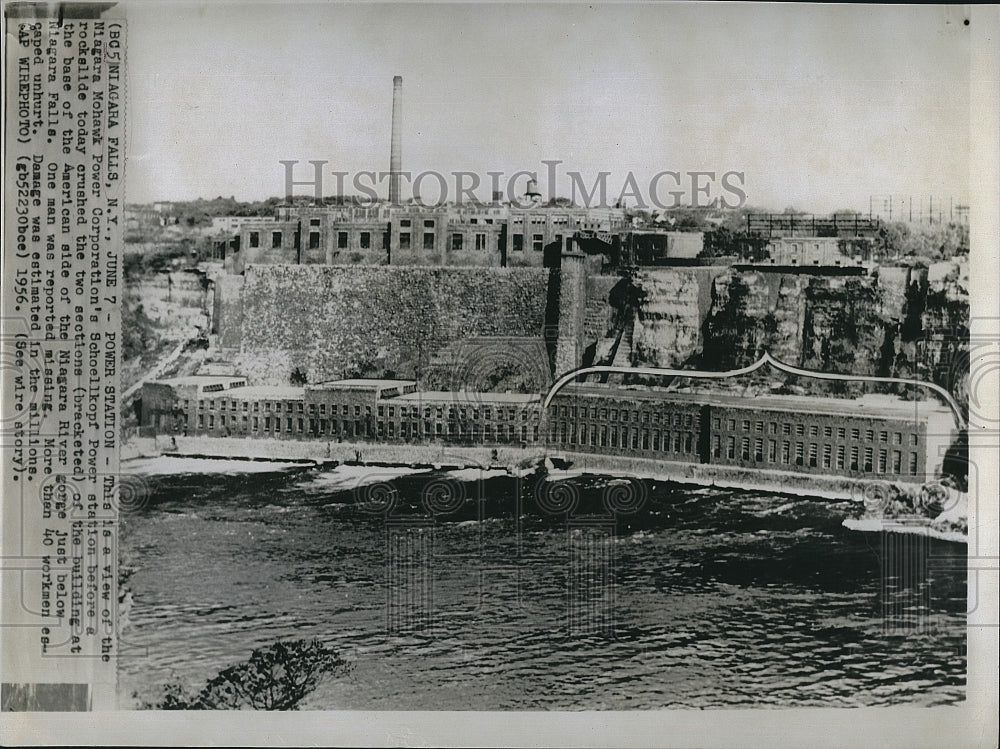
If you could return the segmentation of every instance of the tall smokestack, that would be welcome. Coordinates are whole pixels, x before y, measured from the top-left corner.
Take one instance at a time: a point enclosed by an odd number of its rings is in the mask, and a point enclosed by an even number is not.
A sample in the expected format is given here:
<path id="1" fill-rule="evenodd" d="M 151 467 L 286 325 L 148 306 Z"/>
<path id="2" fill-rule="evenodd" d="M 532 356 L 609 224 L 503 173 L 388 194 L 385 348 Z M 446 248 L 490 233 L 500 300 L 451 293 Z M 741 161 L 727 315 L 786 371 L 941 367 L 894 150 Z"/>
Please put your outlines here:
<path id="1" fill-rule="evenodd" d="M 393 79 L 392 127 L 391 136 L 389 202 L 393 205 L 399 205 L 400 201 L 399 187 L 401 167 L 402 112 L 402 77 L 397 75 Z"/>

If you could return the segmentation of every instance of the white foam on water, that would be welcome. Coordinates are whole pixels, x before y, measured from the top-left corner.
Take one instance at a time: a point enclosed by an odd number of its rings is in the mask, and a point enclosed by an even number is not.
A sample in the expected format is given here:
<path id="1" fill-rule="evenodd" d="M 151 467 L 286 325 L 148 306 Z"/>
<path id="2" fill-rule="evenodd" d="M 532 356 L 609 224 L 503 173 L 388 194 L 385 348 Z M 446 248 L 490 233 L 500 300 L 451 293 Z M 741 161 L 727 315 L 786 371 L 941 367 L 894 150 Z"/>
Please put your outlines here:
<path id="1" fill-rule="evenodd" d="M 475 481 L 510 475 L 506 469 L 488 468 L 490 469 L 468 468 L 447 472 L 443 475 L 461 481 Z"/>
<path id="2" fill-rule="evenodd" d="M 579 477 L 589 473 L 586 469 L 579 469 L 551 470 L 545 475 L 545 480 L 553 482 Z"/>
<path id="3" fill-rule="evenodd" d="M 311 490 L 333 491 L 349 489 L 386 482 L 399 477 L 425 473 L 429 473 L 431 469 L 400 466 L 390 466 L 339 465 L 334 468 L 313 474 L 298 484 Z"/>
<path id="4" fill-rule="evenodd" d="M 301 468 L 308 464 L 273 461 L 259 461 L 169 456 L 157 456 L 132 459 L 121 461 L 121 474 L 143 475 L 206 474 L 273 473 L 295 468 Z"/>
<path id="5" fill-rule="evenodd" d="M 927 525 L 915 525 L 886 522 L 879 518 L 848 518 L 843 521 L 843 526 L 853 531 L 870 532 L 877 532 L 886 531 L 914 535 L 922 535 L 941 540 L 968 544 L 968 536 L 960 532 L 954 531 L 943 531 L 937 530 Z"/>

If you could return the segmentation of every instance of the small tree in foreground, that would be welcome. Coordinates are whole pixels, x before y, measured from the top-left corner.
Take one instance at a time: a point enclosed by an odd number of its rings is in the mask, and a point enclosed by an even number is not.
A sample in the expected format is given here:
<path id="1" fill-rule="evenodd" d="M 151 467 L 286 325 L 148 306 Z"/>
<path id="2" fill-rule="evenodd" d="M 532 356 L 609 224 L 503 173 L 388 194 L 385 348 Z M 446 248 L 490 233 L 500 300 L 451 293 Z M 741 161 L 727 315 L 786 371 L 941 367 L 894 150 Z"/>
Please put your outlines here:
<path id="1" fill-rule="evenodd" d="M 314 690 L 322 678 L 345 675 L 352 668 L 336 651 L 326 647 L 318 640 L 308 641 L 278 642 L 267 647 L 254 650 L 249 660 L 226 669 L 213 678 L 194 696 L 187 696 L 179 685 L 174 684 L 165 686 L 162 698 L 158 702 L 143 704 L 145 708 L 165 710 L 190 710 L 207 709 L 230 710 L 246 709 L 265 710 L 294 710 L 306 696 Z"/>

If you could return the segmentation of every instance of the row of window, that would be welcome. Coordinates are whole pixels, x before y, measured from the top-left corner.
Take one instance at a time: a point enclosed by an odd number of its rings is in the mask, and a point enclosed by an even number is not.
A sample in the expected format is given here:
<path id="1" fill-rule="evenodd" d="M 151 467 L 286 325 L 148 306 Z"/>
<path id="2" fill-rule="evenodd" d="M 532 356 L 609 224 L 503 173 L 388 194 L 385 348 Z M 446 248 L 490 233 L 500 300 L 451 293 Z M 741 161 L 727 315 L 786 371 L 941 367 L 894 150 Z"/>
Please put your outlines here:
<path id="1" fill-rule="evenodd" d="M 432 414 L 438 419 L 446 418 L 450 421 L 461 421 L 485 419 L 489 420 L 493 419 L 495 414 L 497 420 L 504 420 L 513 421 L 519 419 L 524 422 L 530 418 L 537 420 L 538 416 L 538 408 L 528 409 L 509 408 L 484 406 L 479 408 L 471 408 L 448 406 L 446 415 L 444 406 L 431 407 L 426 405 L 423 409 L 423 415 L 424 419 L 430 419 Z M 397 412 L 401 418 L 418 418 L 420 413 L 420 406 L 392 406 L 378 405 L 378 416 L 382 417 L 387 413 L 389 418 L 396 418 Z"/>
<path id="2" fill-rule="evenodd" d="M 612 220 L 607 222 L 595 221 L 588 221 L 584 218 L 578 217 L 574 219 L 564 215 L 551 217 L 551 223 L 554 225 L 568 225 L 572 224 L 583 229 L 598 229 L 609 228 L 620 225 L 622 222 Z M 528 217 L 517 215 L 511 217 L 510 222 L 514 225 L 523 225 L 526 223 L 533 225 L 547 225 L 547 218 L 543 215 L 532 215 Z"/>
<path id="3" fill-rule="evenodd" d="M 398 439 L 417 439 L 431 437 L 477 442 L 482 441 L 497 441 L 520 442 L 538 441 L 539 433 L 538 426 L 523 424 L 519 426 L 513 423 L 496 424 L 489 422 L 482 425 L 473 423 L 467 426 L 461 422 L 428 422 L 414 421 L 386 422 L 378 421 L 376 427 L 376 433 L 379 438 Z"/>
<path id="4" fill-rule="evenodd" d="M 474 236 L 475 250 L 487 250 L 487 235 L 483 233 L 476 233 Z M 454 251 L 461 251 L 464 247 L 464 235 L 459 233 L 454 233 L 452 236 L 452 245 L 451 249 Z"/>
<path id="5" fill-rule="evenodd" d="M 562 422 L 552 427 L 550 434 L 551 442 L 582 447 L 593 447 L 647 450 L 680 453 L 693 453 L 696 449 L 697 435 L 689 431 L 665 431 L 644 429 L 602 425 L 600 426 L 583 424 L 575 425 Z"/>
<path id="6" fill-rule="evenodd" d="M 473 238 L 475 250 L 486 251 L 489 243 L 487 233 L 476 233 Z M 431 250 L 435 249 L 436 234 L 432 232 L 424 232 L 422 239 L 422 249 Z M 464 234 L 452 233 L 451 247 L 452 251 L 462 251 L 465 247 Z M 359 248 L 369 250 L 372 246 L 372 232 L 364 231 L 359 233 Z M 408 231 L 399 233 L 399 249 L 412 249 L 412 234 Z M 320 249 L 321 239 L 319 231 L 311 231 L 308 236 L 308 249 Z M 542 252 L 545 243 L 543 234 L 533 234 L 531 238 L 532 250 Z M 337 233 L 337 249 L 345 249 L 349 247 L 349 232 L 342 231 Z M 512 248 L 514 252 L 524 251 L 524 236 L 520 234 L 512 234 Z M 283 245 L 283 233 L 279 231 L 272 231 L 271 249 L 280 249 Z M 254 248 L 260 247 L 259 232 L 249 232 L 249 247 Z M 554 241 L 560 243 L 563 239 L 562 235 L 555 235 Z M 498 250 L 500 247 L 501 239 L 498 235 L 497 240 Z"/>
<path id="7" fill-rule="evenodd" d="M 512 236 L 512 250 L 516 253 L 524 250 L 524 235 L 515 232 Z M 532 234 L 532 251 L 542 252 L 544 246 L 544 234 Z M 562 243 L 562 235 L 557 234 L 554 238 L 554 242 Z"/>
<path id="8" fill-rule="evenodd" d="M 464 421 L 495 418 L 500 421 L 538 419 L 538 408 L 527 409 L 511 407 L 485 406 L 470 408 L 451 406 L 387 406 L 383 404 L 377 407 L 377 413 L 380 418 L 387 415 L 391 419 L 398 415 L 402 418 L 419 418 L 422 412 L 424 419 L 432 418 Z M 230 411 L 278 413 L 282 412 L 315 415 L 328 415 L 328 403 L 305 403 L 301 401 L 246 401 L 198 399 L 198 411 Z M 329 404 L 329 415 L 372 416 L 372 406 L 340 404 Z M 180 404 L 182 410 L 187 411 L 190 402 L 185 398 Z"/>
<path id="9" fill-rule="evenodd" d="M 586 229 L 598 229 L 609 224 L 589 221 L 583 218 L 572 219 L 565 215 L 551 217 L 551 224 L 556 225 L 568 225 L 572 223 Z M 534 215 L 526 216 L 517 215 L 510 218 L 511 224 L 520 225 L 527 223 L 534 225 L 546 225 L 548 221 L 547 217 L 543 215 Z M 423 219 L 424 228 L 434 228 L 436 224 L 436 219 Z M 400 227 L 412 227 L 412 219 L 400 219 L 399 223 Z M 470 217 L 467 222 L 474 225 L 479 223 L 479 217 Z M 492 218 L 484 218 L 483 223 L 491 225 L 495 222 Z M 455 222 L 461 222 L 462 218 L 456 218 Z M 610 222 L 612 226 L 620 222 Z"/>
<path id="10" fill-rule="evenodd" d="M 338 436 L 342 430 L 352 435 L 361 435 L 363 426 L 360 421 L 342 421 L 299 417 L 263 416 L 243 416 L 220 414 L 210 414 L 198 413 L 197 418 L 197 428 L 201 430 L 220 430 L 258 433 L 262 431 L 268 433 L 283 433 Z"/>
<path id="11" fill-rule="evenodd" d="M 321 235 L 319 231 L 310 231 L 308 235 L 308 249 L 320 249 Z M 372 232 L 362 230 L 359 234 L 359 246 L 363 249 L 371 249 Z M 276 230 L 271 232 L 271 249 L 280 249 L 283 245 L 283 231 Z M 341 230 L 337 235 L 337 248 L 342 249 L 348 248 L 349 233 Z M 249 234 L 249 248 L 260 248 L 260 233 L 252 230 Z"/>
<path id="12" fill-rule="evenodd" d="M 371 427 L 362 420 L 313 418 L 285 416 L 233 415 L 210 413 L 198 413 L 196 419 L 197 429 L 202 430 L 244 433 L 292 434 L 312 436 L 356 436 L 371 437 Z M 539 434 L 537 425 L 506 423 L 471 424 L 467 426 L 459 422 L 387 421 L 380 420 L 374 425 L 377 438 L 403 438 L 444 437 L 474 441 L 537 441 Z M 164 419 L 160 417 L 160 427 L 165 426 Z"/>
<path id="13" fill-rule="evenodd" d="M 588 221 L 584 218 L 571 218 L 565 215 L 551 216 L 551 225 L 567 225 L 574 224 L 579 227 L 587 229 L 597 229 L 610 225 L 616 225 L 621 222 L 612 221 L 608 223 Z M 545 225 L 549 222 L 545 215 L 535 215 L 525 216 L 517 215 L 510 218 L 511 223 L 517 225 L 528 223 L 532 225 Z M 471 225 L 477 225 L 481 223 L 487 225 L 495 224 L 494 218 L 486 217 L 468 217 L 467 222 Z M 399 226 L 403 228 L 413 228 L 413 219 L 404 218 L 399 220 Z M 436 227 L 436 219 L 423 219 L 423 228 L 432 229 Z M 310 227 L 319 227 L 321 223 L 319 219 L 310 219 Z M 456 217 L 453 221 L 459 224 L 463 221 L 462 217 Z M 503 223 L 501 219 L 496 223 Z"/>
<path id="14" fill-rule="evenodd" d="M 837 445 L 770 440 L 742 438 L 738 445 L 736 437 L 728 436 L 725 441 L 725 459 L 762 463 L 843 469 L 870 472 L 876 469 L 883 474 L 890 466 L 892 473 L 899 474 L 903 466 L 904 452 L 900 450 L 876 449 L 869 447 Z M 712 458 L 723 458 L 723 442 L 719 434 L 712 437 Z M 918 452 L 909 452 L 907 460 L 910 473 L 916 473 L 919 462 Z"/>
<path id="15" fill-rule="evenodd" d="M 423 249 L 428 250 L 433 250 L 435 243 L 435 234 L 432 232 L 425 232 L 423 235 Z M 400 249 L 411 249 L 411 236 L 410 232 L 400 232 L 399 237 L 399 245 Z"/>
<path id="16" fill-rule="evenodd" d="M 217 401 L 213 399 L 206 400 L 198 399 L 198 407 L 200 411 L 225 411 L 282 412 L 315 415 L 327 415 L 328 403 L 311 403 L 307 406 L 301 401 L 236 401 L 224 399 Z M 525 421 L 530 418 L 538 419 L 538 408 L 526 409 L 483 406 L 476 408 L 447 406 L 447 418 L 451 420 L 459 419 L 463 421 L 494 418 L 494 413 L 498 420 L 517 420 Z M 409 417 L 418 418 L 422 410 L 424 418 L 428 419 L 434 416 L 439 419 L 445 418 L 445 406 L 432 407 L 379 405 L 376 410 L 379 417 L 395 418 L 398 413 L 401 418 Z M 329 404 L 330 415 L 339 413 L 346 417 L 352 413 L 356 417 L 372 415 L 372 406 L 340 404 Z M 187 411 L 190 402 L 185 399 L 180 402 L 182 410 Z"/>
<path id="17" fill-rule="evenodd" d="M 843 440 L 847 438 L 847 428 L 826 425 L 821 428 L 815 424 L 809 425 L 807 430 L 806 424 L 771 421 L 766 425 L 764 421 L 742 420 L 741 428 L 742 432 L 764 433 L 767 426 L 769 434 L 778 434 L 789 435 L 793 432 L 798 436 L 804 436 L 808 430 L 809 437 L 818 437 L 821 430 L 823 436 L 831 439 L 836 432 L 836 439 Z M 898 445 L 903 444 L 903 432 L 891 432 L 892 443 Z M 883 430 L 878 432 L 878 442 L 886 442 L 890 441 L 890 431 Z M 865 441 L 874 442 L 876 438 L 876 431 L 868 428 L 865 432 Z M 861 439 L 861 428 L 851 428 L 850 433 L 850 438 L 856 441 Z M 728 431 L 733 432 L 737 430 L 737 421 L 730 418 L 727 422 Z M 915 446 L 918 442 L 918 435 L 910 432 L 908 441 L 911 446 Z M 713 423 L 714 430 L 721 430 L 723 421 L 719 418 L 714 418 Z"/>
<path id="18" fill-rule="evenodd" d="M 422 249 L 432 251 L 435 247 L 435 239 L 436 235 L 432 232 L 424 232 L 422 240 Z M 399 232 L 399 248 L 403 250 L 412 249 L 412 238 L 410 232 Z M 543 234 L 533 234 L 531 238 L 531 246 L 533 251 L 539 252 L 543 251 L 545 242 Z M 459 233 L 452 233 L 451 250 L 460 251 L 464 249 L 464 235 Z M 475 250 L 486 250 L 488 245 L 487 234 L 478 233 L 474 235 Z M 524 234 L 512 234 L 512 251 L 519 252 L 524 251 Z M 555 235 L 553 242 L 562 242 L 562 235 Z M 498 235 L 497 239 L 498 249 L 502 243 L 502 239 Z"/>
<path id="19" fill-rule="evenodd" d="M 647 410 L 630 409 L 622 409 L 592 406 L 574 406 L 558 405 L 553 410 L 555 415 L 564 417 L 581 418 L 587 418 L 607 420 L 618 421 L 630 421 L 646 423 L 652 422 L 658 424 L 662 421 L 666 424 L 674 424 L 680 426 L 691 427 L 697 418 L 694 413 L 664 413 L 658 410 L 651 412 Z"/>
<path id="20" fill-rule="evenodd" d="M 264 411 L 269 412 L 273 411 L 278 412 L 284 410 L 288 413 L 292 413 L 296 410 L 300 413 L 304 412 L 304 402 L 288 400 L 289 401 L 263 401 Z M 240 410 L 244 412 L 251 410 L 250 401 L 239 401 L 222 399 L 218 401 L 218 411 L 225 411 L 230 410 L 234 412 Z M 216 401 L 199 399 L 198 404 L 199 411 L 216 411 Z M 255 413 L 260 411 L 261 401 L 252 401 L 252 409 Z M 186 411 L 189 403 L 186 399 L 181 402 L 181 408 Z M 322 405 L 325 413 L 325 404 Z"/>

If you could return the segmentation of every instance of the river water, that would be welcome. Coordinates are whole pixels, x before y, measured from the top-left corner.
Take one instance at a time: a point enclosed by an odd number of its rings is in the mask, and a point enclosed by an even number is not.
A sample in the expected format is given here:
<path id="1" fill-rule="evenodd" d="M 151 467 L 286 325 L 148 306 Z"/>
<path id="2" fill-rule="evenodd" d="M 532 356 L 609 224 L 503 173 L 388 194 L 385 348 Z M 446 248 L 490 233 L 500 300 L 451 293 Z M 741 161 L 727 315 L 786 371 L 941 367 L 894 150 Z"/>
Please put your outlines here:
<path id="1" fill-rule="evenodd" d="M 848 502 L 584 475 L 561 482 L 493 473 L 297 467 L 269 470 L 252 473 L 148 475 L 149 495 L 123 518 L 122 564 L 135 570 L 128 582 L 131 601 L 121 639 L 119 678 L 123 707 L 155 699 L 167 682 L 195 689 L 225 667 L 247 659 L 253 649 L 282 639 L 317 638 L 338 649 L 355 666 L 347 676 L 323 682 L 301 707 L 323 709 L 610 709 L 822 706 L 940 705 L 965 699 L 965 570 L 941 557 L 965 557 L 965 545 L 921 540 L 930 563 L 922 587 L 883 574 L 883 536 L 846 530 L 841 521 L 859 508 Z M 892 595 L 902 618 L 887 621 L 882 611 Z"/>

